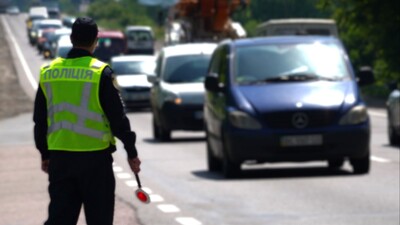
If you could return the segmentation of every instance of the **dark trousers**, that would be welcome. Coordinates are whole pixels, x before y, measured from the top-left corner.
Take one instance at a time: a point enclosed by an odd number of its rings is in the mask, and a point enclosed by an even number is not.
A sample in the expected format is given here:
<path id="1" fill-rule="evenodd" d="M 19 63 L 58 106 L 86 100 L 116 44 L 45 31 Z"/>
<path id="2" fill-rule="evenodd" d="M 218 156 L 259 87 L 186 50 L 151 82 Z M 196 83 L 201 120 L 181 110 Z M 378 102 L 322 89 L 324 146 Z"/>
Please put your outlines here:
<path id="1" fill-rule="evenodd" d="M 49 171 L 49 188 L 50 202 L 48 211 L 49 215 L 48 219 L 44 225 L 76 225 L 83 204 L 87 225 L 112 225 L 113 221 L 115 197 L 115 180 L 112 165 L 113 160 L 110 152 L 106 151 L 86 152 L 82 153 L 59 151 L 52 151 L 50 158 Z"/>

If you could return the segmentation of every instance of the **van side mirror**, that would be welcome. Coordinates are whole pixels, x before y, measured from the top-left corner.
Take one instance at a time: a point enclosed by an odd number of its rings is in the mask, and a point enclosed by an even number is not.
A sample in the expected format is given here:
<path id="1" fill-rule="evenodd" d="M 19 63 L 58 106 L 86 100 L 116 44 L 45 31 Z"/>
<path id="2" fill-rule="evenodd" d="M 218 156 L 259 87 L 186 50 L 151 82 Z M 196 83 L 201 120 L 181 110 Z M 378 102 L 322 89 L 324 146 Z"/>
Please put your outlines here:
<path id="1" fill-rule="evenodd" d="M 217 92 L 221 90 L 220 85 L 219 87 L 219 82 L 217 78 L 216 74 L 212 73 L 208 75 L 207 75 L 205 79 L 205 89 L 212 92 Z"/>
<path id="2" fill-rule="evenodd" d="M 374 74 L 371 68 L 367 66 L 362 66 L 364 67 L 360 67 L 358 73 L 357 72 L 358 84 L 361 86 L 369 85 L 374 83 L 375 81 Z"/>
<path id="3" fill-rule="evenodd" d="M 147 74 L 147 78 L 148 82 L 152 83 L 153 84 L 158 82 L 158 79 L 156 75 L 152 74 Z"/>

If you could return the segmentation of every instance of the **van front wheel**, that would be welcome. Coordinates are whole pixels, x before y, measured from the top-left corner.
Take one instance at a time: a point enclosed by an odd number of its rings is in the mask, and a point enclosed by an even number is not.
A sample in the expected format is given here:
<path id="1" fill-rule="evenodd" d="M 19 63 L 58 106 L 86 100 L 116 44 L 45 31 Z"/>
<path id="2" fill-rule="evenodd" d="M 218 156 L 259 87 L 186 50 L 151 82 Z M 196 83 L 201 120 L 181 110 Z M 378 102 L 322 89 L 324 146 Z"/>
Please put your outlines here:
<path id="1" fill-rule="evenodd" d="M 353 168 L 353 173 L 356 174 L 366 174 L 369 172 L 370 168 L 370 157 L 369 152 L 366 156 L 359 158 L 352 158 L 351 157 L 350 162 Z"/>
<path id="2" fill-rule="evenodd" d="M 207 158 L 208 170 L 212 172 L 219 171 L 221 170 L 222 164 L 221 166 L 221 161 L 217 158 L 214 155 L 208 140 L 207 141 Z"/>
<path id="3" fill-rule="evenodd" d="M 226 179 L 227 178 L 235 178 L 240 174 L 241 170 L 241 164 L 239 163 L 232 162 L 229 157 L 227 149 L 227 145 L 224 141 L 223 146 L 223 153 L 222 168 L 222 172 Z"/>

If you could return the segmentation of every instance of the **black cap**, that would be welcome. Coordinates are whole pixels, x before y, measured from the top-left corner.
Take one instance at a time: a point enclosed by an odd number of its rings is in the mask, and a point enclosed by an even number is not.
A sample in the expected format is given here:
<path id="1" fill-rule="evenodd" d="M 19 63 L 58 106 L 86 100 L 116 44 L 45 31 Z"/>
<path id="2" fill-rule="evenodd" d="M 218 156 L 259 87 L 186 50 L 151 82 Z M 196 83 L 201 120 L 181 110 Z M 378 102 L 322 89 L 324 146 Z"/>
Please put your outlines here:
<path id="1" fill-rule="evenodd" d="M 78 17 L 75 21 L 72 26 L 72 34 L 71 32 L 72 44 L 75 46 L 90 46 L 94 42 L 97 37 L 98 32 L 98 28 L 97 25 L 92 18 L 88 17 Z"/>

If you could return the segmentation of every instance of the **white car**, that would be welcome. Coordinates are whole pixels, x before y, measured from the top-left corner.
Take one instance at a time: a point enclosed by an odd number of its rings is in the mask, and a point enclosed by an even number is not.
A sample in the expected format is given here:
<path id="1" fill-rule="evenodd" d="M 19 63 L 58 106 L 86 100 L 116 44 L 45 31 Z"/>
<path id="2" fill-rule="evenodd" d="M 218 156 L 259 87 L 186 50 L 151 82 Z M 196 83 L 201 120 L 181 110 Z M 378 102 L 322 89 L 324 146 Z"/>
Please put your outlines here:
<path id="1" fill-rule="evenodd" d="M 153 134 L 154 138 L 165 142 L 171 138 L 171 131 L 175 130 L 204 131 L 203 120 L 204 86 L 203 82 L 210 62 L 211 55 L 216 47 L 215 43 L 191 43 L 189 44 L 181 44 L 173 46 L 164 47 L 161 51 L 158 56 L 155 76 L 148 76 L 149 81 L 153 83 L 150 99 L 153 116 Z"/>
<path id="2" fill-rule="evenodd" d="M 72 48 L 73 47 L 71 42 L 70 40 L 70 36 L 68 35 L 64 35 L 59 38 L 57 42 L 57 45 L 55 53 L 55 58 L 59 57 L 66 58 L 68 53 Z"/>
<path id="3" fill-rule="evenodd" d="M 392 90 L 387 100 L 387 105 L 388 125 L 388 133 L 389 141 L 391 145 L 399 145 L 400 143 L 400 83 L 393 82 L 390 86 L 391 90 Z"/>
<path id="4" fill-rule="evenodd" d="M 150 89 L 152 85 L 147 79 L 147 74 L 154 74 L 155 64 L 155 56 L 145 55 L 127 55 L 123 56 L 115 56 L 111 58 L 110 66 L 113 70 L 116 77 L 116 82 L 119 88 L 121 96 L 127 108 L 142 108 L 149 107 L 150 103 L 149 99 L 150 97 Z"/>

